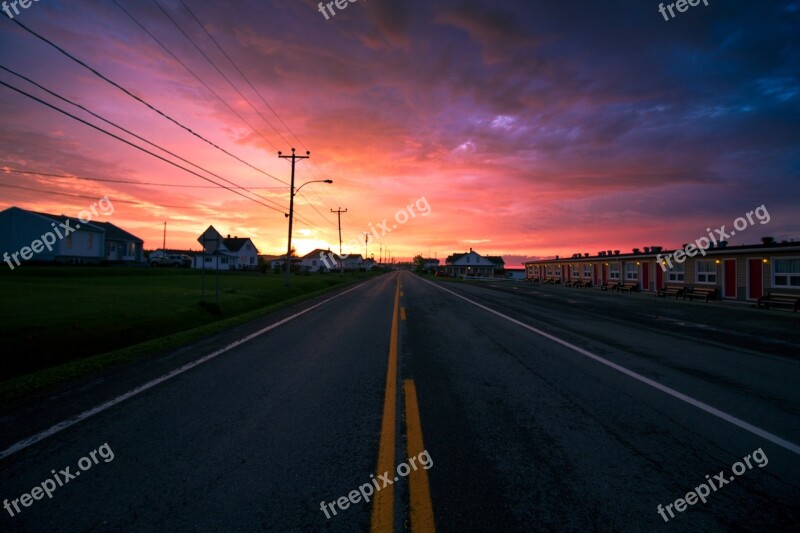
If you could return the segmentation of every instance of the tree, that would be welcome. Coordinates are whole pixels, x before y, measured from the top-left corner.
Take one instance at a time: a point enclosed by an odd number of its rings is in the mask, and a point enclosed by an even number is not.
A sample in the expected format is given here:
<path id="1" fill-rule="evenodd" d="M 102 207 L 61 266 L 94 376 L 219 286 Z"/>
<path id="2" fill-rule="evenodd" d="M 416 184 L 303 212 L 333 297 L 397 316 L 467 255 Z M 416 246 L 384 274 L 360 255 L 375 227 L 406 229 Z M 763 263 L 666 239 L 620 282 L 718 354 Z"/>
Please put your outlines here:
<path id="1" fill-rule="evenodd" d="M 414 271 L 420 274 L 424 274 L 425 270 L 425 259 L 420 255 L 413 257 Z"/>

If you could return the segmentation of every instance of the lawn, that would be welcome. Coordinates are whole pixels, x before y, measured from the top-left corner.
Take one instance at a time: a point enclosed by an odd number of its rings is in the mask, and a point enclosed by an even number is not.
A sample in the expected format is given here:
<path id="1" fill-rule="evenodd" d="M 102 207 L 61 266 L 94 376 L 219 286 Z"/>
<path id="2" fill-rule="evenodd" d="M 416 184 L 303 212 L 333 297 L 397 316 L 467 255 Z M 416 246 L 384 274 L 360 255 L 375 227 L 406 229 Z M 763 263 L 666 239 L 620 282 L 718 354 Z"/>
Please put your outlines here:
<path id="1" fill-rule="evenodd" d="M 284 287 L 284 276 L 273 273 L 227 272 L 219 274 L 219 307 L 201 304 L 201 272 L 196 270 L 159 268 L 47 267 L 27 267 L 0 273 L 0 292 L 3 304 L 0 313 L 0 333 L 3 345 L 3 362 L 0 368 L 0 381 L 60 365 L 135 346 L 145 342 L 188 331 L 219 323 L 232 323 L 231 318 L 257 314 L 257 310 L 267 311 L 288 302 L 365 278 L 366 274 L 348 274 L 342 280 L 338 274 L 293 275 L 291 288 Z M 205 272 L 205 302 L 214 304 L 216 275 L 212 272 Z"/>

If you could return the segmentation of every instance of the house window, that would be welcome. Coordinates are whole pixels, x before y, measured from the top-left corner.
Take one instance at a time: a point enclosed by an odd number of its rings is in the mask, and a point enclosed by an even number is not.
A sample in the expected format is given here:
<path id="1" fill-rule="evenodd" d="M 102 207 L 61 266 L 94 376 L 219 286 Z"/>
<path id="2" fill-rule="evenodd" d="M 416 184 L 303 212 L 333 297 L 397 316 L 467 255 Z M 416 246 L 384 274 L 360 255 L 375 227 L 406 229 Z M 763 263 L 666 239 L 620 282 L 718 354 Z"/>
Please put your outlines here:
<path id="1" fill-rule="evenodd" d="M 800 258 L 788 258 L 784 259 L 775 259 L 773 262 L 774 277 L 773 282 L 773 287 L 800 287 Z"/>
<path id="2" fill-rule="evenodd" d="M 618 263 L 611 263 L 609 266 L 609 279 L 619 280 L 620 278 L 620 264 Z"/>
<path id="3" fill-rule="evenodd" d="M 668 278 L 670 282 L 684 282 L 685 268 L 685 263 L 675 263 L 669 270 Z"/>
<path id="4" fill-rule="evenodd" d="M 252 256 L 250 258 L 250 265 L 255 264 L 255 258 L 256 257 Z"/>
<path id="5" fill-rule="evenodd" d="M 712 261 L 699 261 L 695 264 L 697 265 L 696 280 L 697 283 L 711 284 L 715 284 L 717 280 L 717 269 L 716 264 Z"/>
<path id="6" fill-rule="evenodd" d="M 93 248 L 94 234 L 92 233 L 88 233 L 87 238 L 87 249 L 90 250 Z"/>
<path id="7" fill-rule="evenodd" d="M 312 266 L 316 267 L 317 266 L 317 262 L 316 260 L 312 260 Z"/>
<path id="8" fill-rule="evenodd" d="M 204 262 L 206 263 L 210 263 L 212 262 L 212 258 L 211 256 L 207 256 L 204 258 Z"/>
<path id="9" fill-rule="evenodd" d="M 583 270 L 583 277 L 586 278 L 590 278 L 591 276 L 591 266 L 587 264 L 585 264 Z"/>
<path id="10" fill-rule="evenodd" d="M 638 280 L 638 265 L 634 263 L 625 263 L 625 276 L 626 280 Z"/>
<path id="11" fill-rule="evenodd" d="M 222 257 L 220 261 L 223 264 L 228 264 L 228 258 L 226 257 Z"/>

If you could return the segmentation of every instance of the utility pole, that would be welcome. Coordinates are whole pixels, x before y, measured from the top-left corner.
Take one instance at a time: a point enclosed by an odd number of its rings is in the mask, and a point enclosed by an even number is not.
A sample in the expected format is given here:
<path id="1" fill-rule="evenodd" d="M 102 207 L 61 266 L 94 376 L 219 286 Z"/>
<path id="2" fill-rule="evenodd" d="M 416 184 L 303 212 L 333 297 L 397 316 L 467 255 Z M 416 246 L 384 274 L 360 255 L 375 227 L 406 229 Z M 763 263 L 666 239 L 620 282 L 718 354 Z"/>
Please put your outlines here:
<path id="1" fill-rule="evenodd" d="M 166 253 L 166 244 L 165 246 L 166 241 L 166 237 L 167 221 L 165 221 L 164 224 L 163 238 L 162 247 L 162 251 L 163 249 Z"/>
<path id="2" fill-rule="evenodd" d="M 366 261 L 368 257 L 368 242 L 370 233 L 366 232 L 361 234 L 365 236 L 365 251 L 364 260 Z"/>
<path id="3" fill-rule="evenodd" d="M 342 250 L 341 213 L 347 213 L 347 207 L 343 211 L 340 206 L 337 210 L 330 209 L 331 213 L 337 213 L 338 219 L 339 241 L 340 246 L 339 249 L 340 276 L 343 277 L 343 269 Z"/>
<path id="4" fill-rule="evenodd" d="M 291 261 L 291 246 L 292 234 L 293 212 L 293 202 L 295 194 L 295 189 L 294 185 L 295 181 L 295 168 L 297 160 L 306 159 L 310 158 L 310 151 L 307 151 L 305 156 L 297 156 L 295 153 L 295 148 L 291 148 L 292 153 L 291 156 L 284 156 L 279 150 L 278 154 L 279 158 L 291 160 L 291 166 L 290 205 L 288 219 L 289 217 L 288 239 L 286 259 L 285 278 L 285 286 L 290 287 Z"/>

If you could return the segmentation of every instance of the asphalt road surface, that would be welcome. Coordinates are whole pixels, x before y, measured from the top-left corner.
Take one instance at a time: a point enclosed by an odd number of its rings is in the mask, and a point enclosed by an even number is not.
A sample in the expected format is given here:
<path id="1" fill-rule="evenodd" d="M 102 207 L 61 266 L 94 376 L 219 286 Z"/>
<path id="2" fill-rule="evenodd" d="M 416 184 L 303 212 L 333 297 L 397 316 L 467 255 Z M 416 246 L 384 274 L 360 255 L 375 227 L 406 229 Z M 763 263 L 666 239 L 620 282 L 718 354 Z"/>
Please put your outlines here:
<path id="1" fill-rule="evenodd" d="M 668 301 L 647 296 L 512 283 L 465 284 L 436 281 L 396 272 L 298 306 L 154 359 L 69 387 L 2 414 L 0 422 L 0 531 L 47 531 L 130 530 L 141 531 L 317 531 L 409 530 L 490 531 L 797 530 L 800 514 L 800 320 L 791 313 L 757 311 L 741 306 Z"/>

